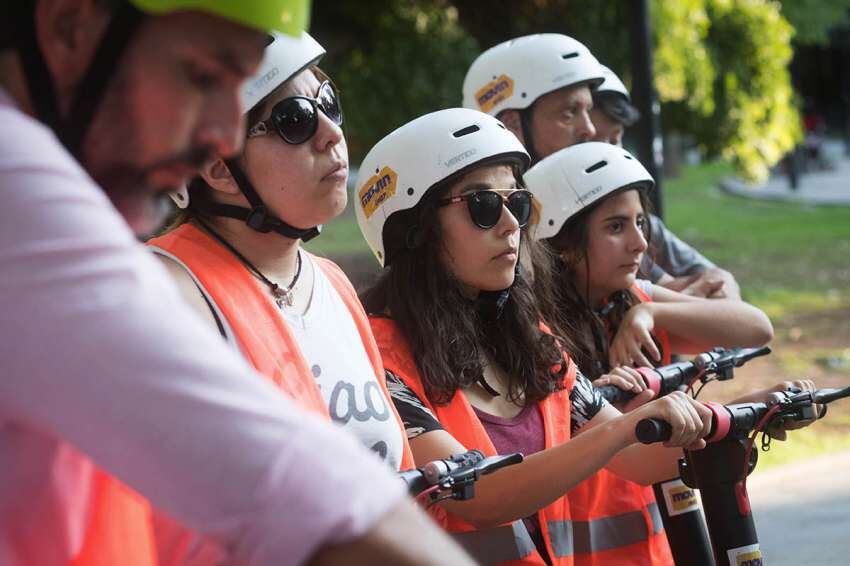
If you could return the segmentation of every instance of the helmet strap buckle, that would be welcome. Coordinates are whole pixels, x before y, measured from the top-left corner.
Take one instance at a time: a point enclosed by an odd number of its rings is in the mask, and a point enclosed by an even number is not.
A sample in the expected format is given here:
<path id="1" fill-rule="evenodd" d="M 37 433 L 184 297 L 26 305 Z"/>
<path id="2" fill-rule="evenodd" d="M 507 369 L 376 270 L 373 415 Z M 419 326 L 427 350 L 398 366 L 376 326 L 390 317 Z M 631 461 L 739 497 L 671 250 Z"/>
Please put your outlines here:
<path id="1" fill-rule="evenodd" d="M 252 207 L 245 221 L 248 226 L 254 230 L 262 233 L 270 231 L 270 227 L 268 225 L 268 217 L 269 219 L 267 208 L 263 205 Z"/>

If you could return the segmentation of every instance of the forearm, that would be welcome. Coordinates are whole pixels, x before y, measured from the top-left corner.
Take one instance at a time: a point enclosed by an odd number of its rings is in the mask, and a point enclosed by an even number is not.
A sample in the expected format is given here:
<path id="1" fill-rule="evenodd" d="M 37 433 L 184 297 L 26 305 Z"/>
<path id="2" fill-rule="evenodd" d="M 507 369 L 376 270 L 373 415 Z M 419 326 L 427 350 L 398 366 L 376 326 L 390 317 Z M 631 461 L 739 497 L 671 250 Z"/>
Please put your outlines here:
<path id="1" fill-rule="evenodd" d="M 626 479 L 644 485 L 648 485 L 676 477 L 678 477 L 678 460 L 683 456 L 682 448 L 668 448 L 659 443 L 650 445 L 636 444 L 621 451 L 611 459 L 606 468 L 610 471 Z"/>
<path id="2" fill-rule="evenodd" d="M 379 564 L 390 564 L 403 566 L 448 565 L 465 566 L 474 564 L 471 558 L 424 514 L 411 503 L 406 501 L 391 509 L 365 536 L 352 542 L 330 546 L 323 549 L 309 562 L 314 566 L 345 564 L 353 566 Z"/>
<path id="3" fill-rule="evenodd" d="M 476 498 L 465 502 L 448 502 L 444 504 L 447 510 L 480 527 L 487 527 L 523 518 L 532 514 L 554 501 L 601 468 L 620 450 L 634 441 L 632 432 L 628 431 L 623 418 L 615 418 L 606 421 L 578 435 L 566 443 L 529 456 L 520 464 L 507 467 L 494 474 L 482 477 L 476 485 Z"/>
<path id="4" fill-rule="evenodd" d="M 656 328 L 666 329 L 674 343 L 674 351 L 681 352 L 677 345 L 700 351 L 714 346 L 729 347 L 750 347 L 761 346 L 772 339 L 773 329 L 769 319 L 761 310 L 741 301 L 729 300 L 694 301 L 670 303 L 654 302 L 646 305 L 651 311 Z"/>

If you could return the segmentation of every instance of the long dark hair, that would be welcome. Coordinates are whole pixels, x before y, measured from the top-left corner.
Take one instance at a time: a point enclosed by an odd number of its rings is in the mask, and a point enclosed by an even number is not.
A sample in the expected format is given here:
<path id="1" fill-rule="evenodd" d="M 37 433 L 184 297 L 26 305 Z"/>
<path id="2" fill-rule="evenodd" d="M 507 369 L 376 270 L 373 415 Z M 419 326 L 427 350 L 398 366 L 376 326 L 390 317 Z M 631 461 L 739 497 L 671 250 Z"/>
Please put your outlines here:
<path id="1" fill-rule="evenodd" d="M 504 370 L 509 380 L 509 400 L 516 402 L 522 399 L 525 405 L 536 403 L 562 387 L 566 369 L 559 340 L 542 330 L 539 325 L 543 317 L 529 278 L 522 273 L 518 275 L 502 314 L 495 320 L 486 321 L 479 313 L 475 302 L 464 296 L 459 281 L 444 267 L 441 257 L 444 239 L 437 213 L 437 201 L 459 179 L 453 179 L 435 186 L 414 209 L 396 213 L 388 219 L 383 232 L 383 241 L 410 242 L 410 226 L 416 225 L 417 235 L 414 242 L 395 253 L 391 264 L 372 287 L 365 291 L 362 298 L 367 311 L 373 315 L 390 316 L 407 339 L 429 400 L 436 404 L 447 404 L 459 389 L 470 387 L 483 376 L 483 355 L 487 356 Z M 534 247 L 524 228 L 521 234 L 520 255 L 535 254 Z M 513 168 L 518 187 L 524 187 L 518 167 Z"/>
<path id="2" fill-rule="evenodd" d="M 642 208 L 647 219 L 642 228 L 647 241 L 651 240 L 651 226 L 648 218 L 651 207 L 646 188 L 632 185 L 617 190 L 582 210 L 566 222 L 556 235 L 543 242 L 550 252 L 549 257 L 541 256 L 543 261 L 548 261 L 544 268 L 552 273 L 553 286 L 539 290 L 541 294 L 548 293 L 555 308 L 550 317 L 555 326 L 569 332 L 572 339 L 572 357 L 584 375 L 593 380 L 611 369 L 608 361 L 609 337 L 615 335 L 627 311 L 641 300 L 629 290 L 617 291 L 609 297 L 604 308 L 598 312 L 588 301 L 590 290 L 588 281 L 584 289 L 580 289 L 577 266 L 584 263 L 586 273 L 590 273 L 590 262 L 587 252 L 589 242 L 588 231 L 588 217 L 605 201 L 627 190 L 637 190 Z M 545 279 L 541 279 L 541 285 L 547 284 Z"/>

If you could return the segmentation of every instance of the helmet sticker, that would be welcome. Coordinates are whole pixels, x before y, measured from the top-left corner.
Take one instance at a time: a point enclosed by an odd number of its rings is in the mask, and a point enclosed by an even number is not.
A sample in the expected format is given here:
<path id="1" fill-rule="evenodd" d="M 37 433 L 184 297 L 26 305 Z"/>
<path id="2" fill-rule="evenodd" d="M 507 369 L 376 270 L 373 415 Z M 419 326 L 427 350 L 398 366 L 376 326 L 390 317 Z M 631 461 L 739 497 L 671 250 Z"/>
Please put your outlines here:
<path id="1" fill-rule="evenodd" d="M 397 173 L 388 166 L 384 166 L 381 170 L 367 180 L 359 191 L 358 195 L 361 206 L 367 219 L 387 200 L 395 195 L 397 180 Z"/>
<path id="2" fill-rule="evenodd" d="M 508 76 L 503 74 L 484 86 L 475 93 L 475 98 L 481 111 L 488 112 L 494 108 L 498 103 L 512 96 L 514 88 L 514 81 Z"/>

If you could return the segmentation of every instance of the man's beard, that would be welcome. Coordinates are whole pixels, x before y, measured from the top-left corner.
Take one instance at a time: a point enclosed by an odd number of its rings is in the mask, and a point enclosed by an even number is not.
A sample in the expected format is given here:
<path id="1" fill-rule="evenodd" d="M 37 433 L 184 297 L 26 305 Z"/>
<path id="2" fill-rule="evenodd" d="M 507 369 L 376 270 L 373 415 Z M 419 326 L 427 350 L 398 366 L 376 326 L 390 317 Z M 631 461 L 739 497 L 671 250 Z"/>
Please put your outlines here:
<path id="1" fill-rule="evenodd" d="M 152 173 L 160 169 L 175 166 L 189 167 L 196 170 L 212 158 L 213 150 L 205 146 L 191 149 L 180 154 L 143 167 L 126 163 L 115 164 L 93 174 L 93 178 L 104 191 L 137 235 L 150 235 L 159 230 L 172 210 L 168 194 L 179 187 L 171 187 L 153 186 L 149 180 Z"/>

